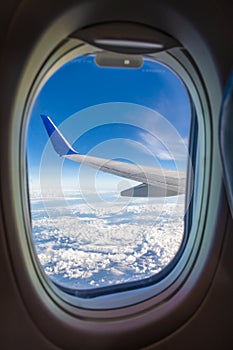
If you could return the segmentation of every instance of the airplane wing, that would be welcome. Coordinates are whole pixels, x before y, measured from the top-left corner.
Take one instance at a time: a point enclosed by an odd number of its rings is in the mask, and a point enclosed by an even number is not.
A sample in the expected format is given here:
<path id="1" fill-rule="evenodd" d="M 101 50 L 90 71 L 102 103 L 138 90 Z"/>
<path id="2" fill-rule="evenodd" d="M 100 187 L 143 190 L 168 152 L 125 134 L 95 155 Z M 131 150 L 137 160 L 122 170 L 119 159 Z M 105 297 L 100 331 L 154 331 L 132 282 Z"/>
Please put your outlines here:
<path id="1" fill-rule="evenodd" d="M 184 194 L 186 185 L 186 173 L 173 170 L 169 170 L 165 169 L 134 164 L 92 156 L 81 154 L 75 151 L 52 121 L 49 116 L 41 115 L 44 124 L 53 146 L 58 155 L 71 160 L 99 170 L 105 172 L 136 181 L 141 182 L 141 184 L 132 188 L 120 192 L 122 196 L 146 197 L 163 197 Z"/>

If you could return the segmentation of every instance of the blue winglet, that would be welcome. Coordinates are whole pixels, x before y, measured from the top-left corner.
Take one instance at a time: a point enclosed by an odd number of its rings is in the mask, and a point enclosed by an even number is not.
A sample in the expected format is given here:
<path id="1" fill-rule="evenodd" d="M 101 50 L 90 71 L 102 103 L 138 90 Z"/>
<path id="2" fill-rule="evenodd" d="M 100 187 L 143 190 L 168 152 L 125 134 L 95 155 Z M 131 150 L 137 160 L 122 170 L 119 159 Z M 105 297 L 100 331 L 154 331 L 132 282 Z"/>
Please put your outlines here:
<path id="1" fill-rule="evenodd" d="M 57 153 L 61 156 L 63 156 L 69 154 L 78 154 L 71 146 L 59 130 L 52 121 L 49 116 L 45 115 L 41 115 L 44 124 L 51 141 L 54 148 Z"/>

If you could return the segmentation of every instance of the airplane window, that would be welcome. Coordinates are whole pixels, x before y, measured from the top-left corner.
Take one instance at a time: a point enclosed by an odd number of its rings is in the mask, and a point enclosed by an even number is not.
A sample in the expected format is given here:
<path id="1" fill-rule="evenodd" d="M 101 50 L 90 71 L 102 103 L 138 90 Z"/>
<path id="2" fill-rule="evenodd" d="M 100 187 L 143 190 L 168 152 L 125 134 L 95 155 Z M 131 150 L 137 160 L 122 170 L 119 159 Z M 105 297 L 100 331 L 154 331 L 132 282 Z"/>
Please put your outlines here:
<path id="1" fill-rule="evenodd" d="M 146 57 L 132 64 L 130 58 L 124 58 L 122 64 L 99 62 L 96 54 L 76 58 L 64 65 L 52 75 L 42 87 L 32 107 L 28 128 L 27 141 L 27 160 L 32 233 L 32 241 L 41 266 L 46 275 L 63 290 L 87 293 L 93 292 L 101 294 L 105 287 L 110 293 L 121 287 L 126 289 L 132 282 L 135 287 L 152 282 L 174 262 L 183 244 L 185 237 L 185 218 L 191 196 L 187 197 L 187 175 L 187 170 L 190 164 L 189 149 L 189 139 L 192 115 L 189 95 L 183 83 L 171 69 L 153 59 Z"/>

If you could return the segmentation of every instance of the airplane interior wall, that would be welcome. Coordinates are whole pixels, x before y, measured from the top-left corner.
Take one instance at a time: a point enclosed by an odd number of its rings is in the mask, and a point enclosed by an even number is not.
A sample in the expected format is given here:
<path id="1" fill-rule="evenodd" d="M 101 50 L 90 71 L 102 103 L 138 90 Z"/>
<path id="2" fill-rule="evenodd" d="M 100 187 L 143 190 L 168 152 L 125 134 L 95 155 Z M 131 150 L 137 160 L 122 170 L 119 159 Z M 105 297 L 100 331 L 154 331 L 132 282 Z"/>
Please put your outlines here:
<path id="1" fill-rule="evenodd" d="M 11 116 L 17 112 L 22 116 L 24 106 L 20 106 L 21 97 L 26 100 L 22 89 L 33 83 L 35 77 L 32 62 L 43 62 L 43 54 L 50 52 L 50 41 L 57 45 L 62 37 L 66 37 L 75 26 L 84 27 L 93 24 L 111 21 L 125 21 L 141 23 L 151 26 L 157 26 L 169 32 L 186 47 L 203 76 L 203 82 L 210 98 L 210 108 L 213 114 L 212 124 L 209 129 L 213 131 L 213 145 L 217 160 L 219 158 L 218 129 L 221 102 L 218 96 L 222 96 L 233 65 L 233 26 L 232 22 L 233 4 L 230 0 L 191 1 L 179 0 L 140 1 L 120 0 L 76 0 L 60 1 L 50 0 L 46 1 L 32 0 L 5 0 L 0 3 L 0 117 L 0 289 L 0 350 L 50 350 L 99 349 L 104 350 L 127 349 L 167 350 L 171 349 L 208 350 L 229 350 L 233 348 L 233 221 L 228 205 L 224 184 L 215 191 L 221 191 L 219 202 L 215 203 L 218 215 L 212 218 L 215 236 L 203 273 L 199 274 L 196 283 L 204 288 L 206 277 L 212 276 L 209 286 L 194 312 L 190 311 L 191 316 L 175 326 L 170 330 L 170 320 L 163 320 L 163 327 L 169 326 L 160 340 L 154 340 L 153 323 L 145 329 L 137 329 L 137 317 L 135 317 L 135 334 L 125 332 L 120 344 L 117 329 L 114 337 L 108 336 L 106 330 L 106 343 L 101 343 L 100 338 L 84 333 L 74 348 L 75 339 L 67 337 L 67 323 L 63 334 L 59 335 L 63 342 L 56 341 L 54 336 L 48 336 L 50 325 L 43 308 L 37 312 L 40 319 L 35 321 L 35 310 L 29 309 L 28 303 L 22 290 L 22 285 L 27 285 L 27 280 L 18 280 L 27 274 L 25 265 L 16 267 L 13 261 L 18 253 L 18 237 L 12 245 L 15 230 L 19 229 L 19 213 L 12 212 L 12 206 L 20 206 L 20 194 L 14 188 L 15 198 L 11 197 L 13 190 L 9 187 L 12 179 L 8 177 L 10 165 L 9 154 L 17 154 L 18 149 L 12 150 L 12 146 L 9 142 L 14 128 L 19 129 L 20 117 L 18 123 Z M 192 296 L 192 291 L 187 291 L 190 300 L 184 303 L 185 309 L 194 304 L 192 300 L 197 298 L 198 288 Z M 221 163 L 216 160 L 216 167 L 221 167 Z M 213 234 L 206 229 L 205 236 Z M 42 324 L 48 328 L 46 335 Z M 51 333 L 56 333 L 51 324 Z M 214 176 L 214 171 L 211 176 L 211 182 Z M 200 295 L 204 291 L 200 287 Z M 19 236 L 24 235 L 23 229 Z M 31 265 L 31 259 L 26 262 Z M 16 131 L 15 138 L 19 137 Z"/>

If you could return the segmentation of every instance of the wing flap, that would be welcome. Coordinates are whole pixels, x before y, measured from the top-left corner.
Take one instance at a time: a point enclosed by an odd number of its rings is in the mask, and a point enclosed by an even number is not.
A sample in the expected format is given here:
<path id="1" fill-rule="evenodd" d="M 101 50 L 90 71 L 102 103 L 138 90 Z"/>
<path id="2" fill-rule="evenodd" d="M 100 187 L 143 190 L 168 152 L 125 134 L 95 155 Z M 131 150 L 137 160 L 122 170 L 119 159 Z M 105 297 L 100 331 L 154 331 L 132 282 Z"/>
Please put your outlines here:
<path id="1" fill-rule="evenodd" d="M 141 198 L 150 197 L 164 197 L 175 196 L 179 194 L 181 194 L 176 189 L 172 190 L 167 189 L 163 187 L 149 185 L 144 183 L 133 187 L 129 188 L 121 192 L 121 196 L 132 197 L 143 197 Z"/>

